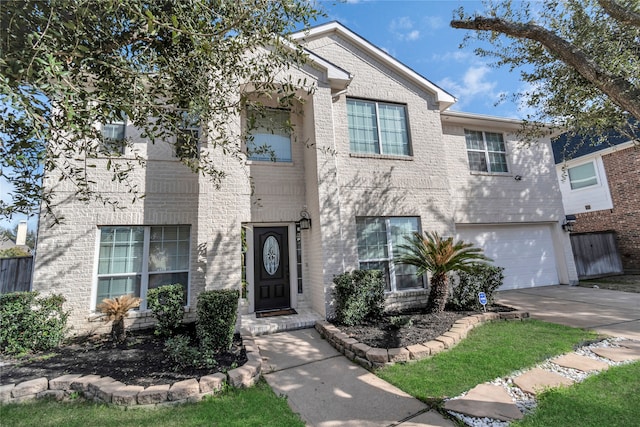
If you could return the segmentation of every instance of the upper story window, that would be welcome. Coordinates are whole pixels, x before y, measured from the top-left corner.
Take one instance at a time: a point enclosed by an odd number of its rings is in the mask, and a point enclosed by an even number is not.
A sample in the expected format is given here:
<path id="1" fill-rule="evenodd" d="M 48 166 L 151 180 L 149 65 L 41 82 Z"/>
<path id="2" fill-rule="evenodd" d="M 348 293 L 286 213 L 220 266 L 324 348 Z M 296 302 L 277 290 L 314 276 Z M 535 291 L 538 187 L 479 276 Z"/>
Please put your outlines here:
<path id="1" fill-rule="evenodd" d="M 126 117 L 123 113 L 115 114 L 114 119 L 101 125 L 101 132 L 105 149 L 110 153 L 117 153 L 124 154 L 126 131 Z"/>
<path id="2" fill-rule="evenodd" d="M 249 130 L 247 141 L 247 155 L 249 160 L 258 161 L 292 162 L 291 135 L 291 129 L 290 114 L 289 110 L 273 109 L 268 108 L 260 111 L 254 110 L 249 110 L 248 119 Z"/>
<path id="3" fill-rule="evenodd" d="M 422 288 L 424 287 L 423 278 L 416 275 L 417 270 L 415 266 L 395 263 L 394 259 L 400 255 L 398 246 L 405 243 L 405 237 L 410 237 L 414 232 L 418 232 L 418 217 L 413 217 L 356 217 L 359 268 L 363 270 L 381 270 L 386 281 L 386 290 L 391 292 L 400 290 Z"/>
<path id="4" fill-rule="evenodd" d="M 362 153 L 410 156 L 409 137 L 405 106 L 401 105 L 355 99 L 347 99 L 347 106 L 350 149 L 352 153 Z"/>
<path id="5" fill-rule="evenodd" d="M 199 156 L 200 124 L 200 118 L 196 115 L 190 115 L 184 112 L 182 122 L 177 132 L 175 148 L 176 157 L 183 159 L 194 159 Z"/>
<path id="6" fill-rule="evenodd" d="M 578 166 L 568 168 L 568 173 L 571 189 L 578 189 L 587 187 L 595 185 L 598 183 L 597 178 L 595 167 L 593 162 L 589 162 Z"/>
<path id="7" fill-rule="evenodd" d="M 465 129 L 466 144 L 469 163 L 470 171 L 496 173 L 506 173 L 508 170 L 505 145 L 503 135 L 498 133 L 468 130 Z"/>
<path id="8" fill-rule="evenodd" d="M 96 298 L 95 305 L 99 304 L 104 299 L 129 294 L 145 299 L 147 290 L 168 284 L 181 284 L 187 293 L 189 282 L 190 226 L 110 226 L 100 228 L 100 236 Z"/>

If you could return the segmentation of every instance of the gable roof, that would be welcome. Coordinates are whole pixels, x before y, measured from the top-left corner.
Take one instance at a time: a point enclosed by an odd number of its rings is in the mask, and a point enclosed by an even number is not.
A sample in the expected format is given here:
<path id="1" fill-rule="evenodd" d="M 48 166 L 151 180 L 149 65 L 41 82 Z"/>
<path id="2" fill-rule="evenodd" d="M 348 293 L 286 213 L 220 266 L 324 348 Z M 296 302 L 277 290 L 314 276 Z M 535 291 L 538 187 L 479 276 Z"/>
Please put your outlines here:
<path id="1" fill-rule="evenodd" d="M 308 30 L 295 33 L 291 35 L 291 38 L 297 41 L 302 42 L 319 38 L 332 33 L 335 33 L 346 39 L 373 57 L 379 60 L 392 69 L 420 86 L 427 91 L 435 95 L 435 96 L 442 112 L 456 102 L 456 98 L 415 71 L 368 41 L 336 21 L 332 21 L 312 28 Z"/>

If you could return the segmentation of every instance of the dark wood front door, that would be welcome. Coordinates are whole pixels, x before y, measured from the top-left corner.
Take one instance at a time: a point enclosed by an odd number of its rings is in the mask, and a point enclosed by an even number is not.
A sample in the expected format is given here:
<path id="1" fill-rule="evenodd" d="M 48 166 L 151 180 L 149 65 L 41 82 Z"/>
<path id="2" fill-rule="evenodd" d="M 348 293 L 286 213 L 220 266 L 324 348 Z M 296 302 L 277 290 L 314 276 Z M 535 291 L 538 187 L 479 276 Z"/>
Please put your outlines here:
<path id="1" fill-rule="evenodd" d="M 290 293 L 288 239 L 288 227 L 254 227 L 254 256 L 255 310 L 260 311 L 277 309 L 290 307 Z"/>

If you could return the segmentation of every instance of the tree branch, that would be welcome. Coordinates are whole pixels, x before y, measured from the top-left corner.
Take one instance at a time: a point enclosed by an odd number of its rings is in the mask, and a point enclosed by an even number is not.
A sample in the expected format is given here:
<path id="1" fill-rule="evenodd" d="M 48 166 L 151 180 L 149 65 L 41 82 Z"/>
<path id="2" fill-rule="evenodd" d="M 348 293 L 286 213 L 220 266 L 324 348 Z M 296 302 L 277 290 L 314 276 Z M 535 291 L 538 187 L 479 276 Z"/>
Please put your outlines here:
<path id="1" fill-rule="evenodd" d="M 488 18 L 479 16 L 469 20 L 453 20 L 450 24 L 453 28 L 483 31 L 491 31 L 500 33 L 516 38 L 532 40 L 540 43 L 552 54 L 576 70 L 580 75 L 599 89 L 621 108 L 633 115 L 636 119 L 640 120 L 640 90 L 628 80 L 621 76 L 612 74 L 598 65 L 579 48 L 541 26 L 531 23 L 518 23 L 498 18 Z"/>
<path id="2" fill-rule="evenodd" d="M 640 13 L 634 11 L 622 5 L 615 0 L 598 0 L 599 5 L 613 18 L 617 21 L 621 23 L 635 26 L 640 28 Z"/>

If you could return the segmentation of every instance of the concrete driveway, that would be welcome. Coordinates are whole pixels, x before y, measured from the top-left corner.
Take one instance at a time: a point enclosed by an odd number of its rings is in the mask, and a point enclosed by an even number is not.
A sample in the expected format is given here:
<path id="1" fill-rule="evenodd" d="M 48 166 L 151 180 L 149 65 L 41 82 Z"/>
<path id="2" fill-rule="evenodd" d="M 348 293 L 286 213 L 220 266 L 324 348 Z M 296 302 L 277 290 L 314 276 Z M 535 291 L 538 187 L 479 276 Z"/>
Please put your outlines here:
<path id="1" fill-rule="evenodd" d="M 498 292 L 497 302 L 506 305 L 529 312 L 532 318 L 580 328 L 592 329 L 604 334 L 632 339 L 640 340 L 640 293 L 633 293 L 562 285 L 504 291 Z"/>

